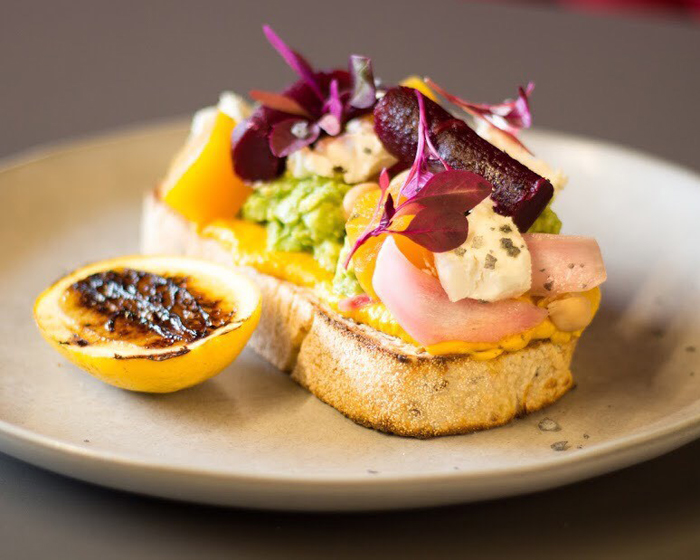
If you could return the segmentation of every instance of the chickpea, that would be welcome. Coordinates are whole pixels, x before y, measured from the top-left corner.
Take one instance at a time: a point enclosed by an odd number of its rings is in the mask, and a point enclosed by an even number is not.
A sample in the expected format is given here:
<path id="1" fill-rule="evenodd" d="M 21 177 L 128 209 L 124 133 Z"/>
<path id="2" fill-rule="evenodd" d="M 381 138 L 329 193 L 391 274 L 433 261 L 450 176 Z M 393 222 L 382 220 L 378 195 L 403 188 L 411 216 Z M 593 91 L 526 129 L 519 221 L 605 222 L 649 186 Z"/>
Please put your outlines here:
<path id="1" fill-rule="evenodd" d="M 572 295 L 560 299 L 554 300 L 547 305 L 550 319 L 559 330 L 566 332 L 573 332 L 584 328 L 590 323 L 593 317 L 593 311 L 591 302 L 585 297 L 581 295 Z"/>

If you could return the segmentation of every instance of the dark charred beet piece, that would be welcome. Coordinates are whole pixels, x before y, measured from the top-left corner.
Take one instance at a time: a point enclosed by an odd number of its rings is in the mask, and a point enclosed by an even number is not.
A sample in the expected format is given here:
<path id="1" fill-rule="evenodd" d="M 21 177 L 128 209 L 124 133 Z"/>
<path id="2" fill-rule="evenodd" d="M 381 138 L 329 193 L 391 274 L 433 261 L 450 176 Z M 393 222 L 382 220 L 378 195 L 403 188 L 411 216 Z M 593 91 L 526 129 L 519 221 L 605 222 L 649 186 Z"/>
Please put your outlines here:
<path id="1" fill-rule="evenodd" d="M 246 120 L 238 124 L 232 133 L 232 157 L 236 174 L 246 181 L 265 180 L 270 180 L 281 174 L 283 167 L 283 160 L 277 157 L 270 151 L 268 137 L 272 125 L 289 115 L 261 106 Z M 283 115 L 281 119 L 278 115 Z"/>
<path id="2" fill-rule="evenodd" d="M 426 98 L 425 103 L 426 117 L 430 127 L 430 137 L 441 157 L 454 169 L 471 171 L 480 175 L 495 186 L 491 196 L 496 211 L 500 214 L 511 217 L 522 232 L 528 230 L 553 196 L 553 188 L 549 181 L 538 175 L 479 136 L 463 121 L 456 118 L 436 103 Z M 415 157 L 417 145 L 419 113 L 418 103 L 413 89 L 399 86 L 389 90 L 374 108 L 375 131 L 387 150 L 404 163 L 411 163 Z"/>
<path id="3" fill-rule="evenodd" d="M 260 106 L 246 121 L 240 122 L 232 134 L 232 156 L 236 173 L 245 181 L 268 181 L 280 175 L 284 168 L 284 158 L 278 158 L 270 150 L 268 136 L 273 126 L 284 119 L 299 118 L 298 116 Z M 323 111 L 323 102 L 306 82 L 300 79 L 282 92 L 296 101 L 310 113 L 314 119 L 320 117 Z M 335 70 L 329 73 L 319 72 L 316 76 L 321 91 L 327 96 L 332 79 L 337 79 L 341 89 L 348 89 L 351 84 L 350 74 L 344 70 Z M 367 110 L 356 110 L 347 118 L 353 118 L 367 112 Z"/>

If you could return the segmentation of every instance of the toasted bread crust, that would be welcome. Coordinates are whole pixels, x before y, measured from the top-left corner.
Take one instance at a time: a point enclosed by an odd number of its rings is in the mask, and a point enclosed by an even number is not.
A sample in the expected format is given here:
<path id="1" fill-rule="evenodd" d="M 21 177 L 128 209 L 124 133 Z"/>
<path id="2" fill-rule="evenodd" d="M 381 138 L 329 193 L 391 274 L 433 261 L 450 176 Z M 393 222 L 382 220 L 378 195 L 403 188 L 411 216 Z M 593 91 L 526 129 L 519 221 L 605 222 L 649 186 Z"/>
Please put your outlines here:
<path id="1" fill-rule="evenodd" d="M 250 342 L 254 350 L 320 399 L 360 425 L 395 434 L 422 438 L 469 432 L 505 424 L 517 416 L 542 408 L 557 400 L 572 387 L 573 381 L 569 367 L 577 339 L 561 345 L 548 340 L 534 342 L 518 352 L 505 352 L 492 360 L 478 361 L 467 355 L 431 356 L 420 349 L 339 315 L 319 302 L 311 291 L 242 266 L 241 271 L 255 279 L 263 294 L 263 307 L 260 323 Z M 216 241 L 199 236 L 195 227 L 150 195 L 144 207 L 142 246 L 144 252 L 180 253 L 207 258 L 232 266 L 232 255 Z"/>

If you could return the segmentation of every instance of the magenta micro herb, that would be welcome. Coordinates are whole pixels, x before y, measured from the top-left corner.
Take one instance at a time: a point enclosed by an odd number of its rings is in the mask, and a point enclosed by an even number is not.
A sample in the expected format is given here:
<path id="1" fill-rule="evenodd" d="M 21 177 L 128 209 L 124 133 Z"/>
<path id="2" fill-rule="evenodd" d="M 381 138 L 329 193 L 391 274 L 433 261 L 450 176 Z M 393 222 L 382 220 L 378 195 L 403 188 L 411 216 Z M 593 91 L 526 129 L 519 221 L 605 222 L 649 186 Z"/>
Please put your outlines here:
<path id="1" fill-rule="evenodd" d="M 529 82 L 524 89 L 521 85 L 518 89 L 518 95 L 516 99 L 509 99 L 497 104 L 480 104 L 467 101 L 449 93 L 429 78 L 425 78 L 426 83 L 449 101 L 475 117 L 483 120 L 493 127 L 499 129 L 514 141 L 529 152 L 517 136 L 520 130 L 531 127 L 532 117 L 529 104 L 529 98 L 535 87 L 533 82 Z"/>
<path id="2" fill-rule="evenodd" d="M 269 137 L 270 150 L 276 157 L 285 157 L 298 150 L 315 142 L 322 132 L 330 136 L 336 136 L 341 133 L 347 120 L 353 116 L 365 113 L 373 107 L 376 101 L 376 91 L 370 58 L 352 54 L 349 63 L 349 71 L 342 83 L 337 77 L 327 80 L 322 79 L 323 75 L 315 71 L 304 57 L 289 47 L 268 25 L 264 25 L 263 30 L 269 42 L 298 76 L 312 91 L 318 102 L 303 104 L 287 95 L 256 90 L 250 92 L 251 97 L 268 108 L 285 113 L 297 118 L 280 121 L 272 127 Z"/>
<path id="3" fill-rule="evenodd" d="M 344 107 L 340 97 L 338 79 L 333 79 L 330 84 L 330 90 L 328 98 L 324 104 L 323 110 L 325 114 L 317 121 L 321 129 L 331 136 L 335 136 L 339 134 L 342 128 L 342 123 Z"/>
<path id="4" fill-rule="evenodd" d="M 290 114 L 310 119 L 312 118 L 311 114 L 301 104 L 291 97 L 277 93 L 258 90 L 252 90 L 248 93 L 252 99 L 271 109 Z"/>
<path id="5" fill-rule="evenodd" d="M 319 98 L 321 101 L 325 98 L 322 92 L 315 73 L 309 63 L 299 54 L 294 51 L 267 25 L 263 25 L 263 31 L 269 42 L 278 52 L 289 66 L 297 73 L 300 78 L 304 80 Z"/>
<path id="6" fill-rule="evenodd" d="M 285 157 L 298 150 L 313 143 L 320 136 L 320 125 L 307 120 L 291 118 L 280 122 L 273 126 L 269 136 L 269 143 L 270 149 L 275 156 L 280 157 Z"/>
<path id="7" fill-rule="evenodd" d="M 482 177 L 473 172 L 454 170 L 440 157 L 428 134 L 429 128 L 426 118 L 423 95 L 416 90 L 419 109 L 418 141 L 415 159 L 406 179 L 399 190 L 398 199 L 405 199 L 397 207 L 391 193 L 387 193 L 389 182 L 387 170 L 382 171 L 379 182 L 382 193 L 374 218 L 381 212 L 381 217 L 377 226 L 366 231 L 356 241 L 345 263 L 346 268 L 354 254 L 369 238 L 387 233 L 402 235 L 433 252 L 444 252 L 457 248 L 468 238 L 468 221 L 465 215 L 492 192 L 493 186 Z M 407 227 L 401 230 L 394 229 L 396 219 L 406 215 L 414 215 Z M 428 170 L 430 163 L 440 162 L 445 170 L 435 174 Z"/>

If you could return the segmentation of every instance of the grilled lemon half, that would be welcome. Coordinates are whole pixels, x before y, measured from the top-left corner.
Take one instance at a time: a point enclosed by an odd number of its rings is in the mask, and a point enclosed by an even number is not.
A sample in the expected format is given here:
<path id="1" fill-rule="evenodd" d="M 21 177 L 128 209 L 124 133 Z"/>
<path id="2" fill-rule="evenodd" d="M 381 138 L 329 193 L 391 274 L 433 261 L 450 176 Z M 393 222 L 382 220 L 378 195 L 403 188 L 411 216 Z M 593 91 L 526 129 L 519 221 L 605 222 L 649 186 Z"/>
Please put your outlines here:
<path id="1" fill-rule="evenodd" d="M 172 392 L 201 383 L 219 373 L 239 355 L 258 324 L 261 307 L 260 291 L 248 278 L 226 267 L 192 258 L 164 256 L 131 256 L 102 261 L 80 268 L 52 285 L 37 298 L 34 308 L 34 316 L 43 337 L 66 358 L 104 382 L 128 390 L 155 393 Z"/>

